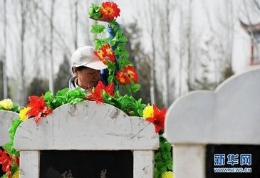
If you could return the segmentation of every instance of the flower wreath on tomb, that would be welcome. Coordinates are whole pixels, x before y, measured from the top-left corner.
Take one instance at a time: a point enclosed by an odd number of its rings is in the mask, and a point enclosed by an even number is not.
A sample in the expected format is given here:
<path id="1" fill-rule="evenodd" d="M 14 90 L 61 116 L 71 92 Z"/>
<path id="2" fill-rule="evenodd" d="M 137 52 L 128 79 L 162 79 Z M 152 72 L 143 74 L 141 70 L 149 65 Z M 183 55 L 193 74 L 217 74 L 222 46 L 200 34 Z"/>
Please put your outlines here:
<path id="1" fill-rule="evenodd" d="M 95 101 L 98 103 L 106 103 L 114 106 L 123 111 L 130 116 L 139 116 L 154 124 L 155 128 L 155 132 L 159 134 L 160 144 L 159 149 L 155 151 L 154 160 L 154 178 L 173 178 L 172 161 L 172 149 L 171 145 L 164 136 L 164 121 L 166 113 L 166 108 L 159 109 L 155 104 L 151 105 L 142 103 L 142 99 L 135 99 L 131 94 L 140 90 L 140 84 L 138 84 L 138 76 L 132 63 L 128 60 L 129 54 L 126 48 L 126 42 L 129 41 L 116 21 L 116 17 L 120 16 L 120 10 L 115 2 L 104 2 L 100 5 L 92 4 L 88 11 L 88 14 L 90 18 L 98 22 L 98 21 L 107 22 L 109 26 L 114 32 L 114 38 L 95 38 L 94 40 L 96 52 L 95 53 L 108 67 L 108 85 L 106 86 L 101 82 L 87 94 L 80 89 L 70 90 L 67 88 L 60 90 L 54 95 L 49 91 L 41 96 L 28 96 L 29 103 L 25 107 L 21 108 L 13 103 L 10 99 L 5 99 L 0 102 L 0 110 L 9 110 L 19 113 L 19 118 L 12 121 L 12 124 L 9 130 L 10 141 L 3 146 L 3 150 L 0 150 L 0 164 L 2 164 L 2 169 L 5 173 L 4 178 L 19 178 L 19 150 L 16 150 L 13 146 L 14 137 L 18 126 L 28 119 L 34 119 L 36 124 L 40 124 L 41 118 L 51 114 L 54 109 L 60 106 L 68 103 L 75 104 L 85 100 Z M 91 33 L 98 34 L 96 35 L 102 37 L 102 33 L 106 32 L 106 27 L 97 23 L 91 26 Z M 122 88 L 126 94 L 121 94 Z"/>

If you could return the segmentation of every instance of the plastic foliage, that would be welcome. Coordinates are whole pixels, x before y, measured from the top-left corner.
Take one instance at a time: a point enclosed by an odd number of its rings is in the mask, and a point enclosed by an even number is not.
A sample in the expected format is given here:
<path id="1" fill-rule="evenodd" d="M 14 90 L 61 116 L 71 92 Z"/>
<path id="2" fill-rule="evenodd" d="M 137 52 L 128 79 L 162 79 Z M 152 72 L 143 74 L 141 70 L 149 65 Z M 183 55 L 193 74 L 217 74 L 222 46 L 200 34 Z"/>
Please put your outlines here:
<path id="1" fill-rule="evenodd" d="M 19 165 L 19 159 L 17 159 L 14 157 L 13 157 L 6 152 L 6 150 L 4 150 L 0 149 L 0 164 L 2 164 L 2 170 L 7 173 L 2 177 L 10 177 L 12 174 L 12 172 L 17 171 L 19 166 L 18 163 Z"/>
<path id="2" fill-rule="evenodd" d="M 88 13 L 91 19 L 108 22 L 111 29 L 114 33 L 113 38 L 102 38 L 103 31 L 106 27 L 102 25 L 96 23 L 91 26 L 91 33 L 99 34 L 100 38 L 94 38 L 95 48 L 97 51 L 97 55 L 102 61 L 108 65 L 108 71 L 109 75 L 108 80 L 109 83 L 113 82 L 121 86 L 125 90 L 127 94 L 131 95 L 136 92 L 140 89 L 140 84 L 138 84 L 138 76 L 134 68 L 134 66 L 129 60 L 129 53 L 126 48 L 126 42 L 128 41 L 127 37 L 123 34 L 123 30 L 116 21 L 116 17 L 120 16 L 120 10 L 116 4 L 112 2 L 105 2 L 100 6 L 92 4 L 88 11 Z M 116 56 L 116 61 L 111 61 L 109 57 L 105 57 L 99 53 L 105 54 L 105 51 L 103 50 L 104 46 L 110 46 L 113 50 L 114 56 Z M 104 62 L 104 58 L 108 60 Z"/>
<path id="3" fill-rule="evenodd" d="M 4 110 L 11 111 L 18 113 L 19 113 L 20 109 L 20 108 L 17 104 L 13 103 L 14 102 L 10 99 L 4 99 L 0 101 L 0 110 Z"/>
<path id="4" fill-rule="evenodd" d="M 49 91 L 45 93 L 44 98 L 45 102 L 49 108 L 50 108 L 53 110 L 58 107 L 62 105 L 70 103 L 71 104 L 75 104 L 80 102 L 84 100 L 86 92 L 84 91 L 79 88 L 73 89 L 75 90 L 71 90 L 68 88 L 63 88 L 65 89 L 60 90 L 54 95 Z"/>
<path id="5" fill-rule="evenodd" d="M 10 178 L 13 174 L 19 170 L 19 151 L 16 150 L 13 145 L 14 145 L 14 138 L 16 130 L 22 121 L 18 119 L 13 120 L 12 123 L 11 127 L 8 132 L 9 132 L 10 139 L 9 142 L 4 145 L 3 146 L 3 152 L 1 149 L 0 160 L 0 164 L 2 164 L 2 170 L 7 173 L 2 177 Z"/>
<path id="6" fill-rule="evenodd" d="M 96 54 L 104 63 L 108 65 L 108 69 L 109 73 L 108 82 L 111 83 L 115 83 L 121 86 L 126 90 L 127 94 L 122 96 L 118 90 L 117 90 L 113 96 L 103 93 L 102 94 L 102 101 L 109 104 L 113 105 L 126 113 L 131 116 L 138 116 L 143 117 L 143 111 L 148 105 L 143 104 L 141 99 L 136 100 L 132 95 L 132 93 L 136 92 L 140 89 L 140 85 L 138 83 L 138 77 L 133 64 L 128 60 L 129 54 L 126 48 L 127 37 L 123 34 L 123 30 L 119 27 L 121 26 L 116 22 L 116 18 L 120 15 L 120 11 L 115 3 L 109 1 L 109 4 L 104 3 L 100 6 L 94 4 L 89 8 L 88 13 L 90 18 L 98 21 L 107 22 L 109 27 L 114 33 L 112 38 L 96 38 L 94 41 L 95 45 L 95 49 L 97 50 Z M 172 168 L 173 163 L 172 158 L 172 149 L 171 145 L 163 135 L 164 129 L 164 120 L 166 112 L 166 109 L 159 110 L 154 104 L 151 110 L 151 117 L 145 119 L 155 125 L 155 132 L 160 135 L 160 145 L 159 149 L 155 153 L 155 157 L 154 178 L 168 177 L 167 178 L 173 177 Z M 96 24 L 92 25 L 91 32 L 95 34 L 100 34 L 97 36 L 102 37 L 104 27 L 100 27 L 99 23 L 94 23 Z M 116 57 L 116 61 L 111 60 L 111 57 L 104 55 L 107 51 L 103 48 L 109 46 Z M 111 11 L 113 16 L 108 17 L 102 9 L 105 9 L 104 4 L 106 4 Z"/>
<path id="7" fill-rule="evenodd" d="M 154 178 L 161 178 L 164 173 L 168 172 L 172 172 L 173 161 L 172 160 L 172 149 L 171 145 L 167 140 L 167 139 L 163 137 L 162 132 L 159 133 L 160 137 L 160 145 L 159 149 L 155 152 L 154 159 Z"/>

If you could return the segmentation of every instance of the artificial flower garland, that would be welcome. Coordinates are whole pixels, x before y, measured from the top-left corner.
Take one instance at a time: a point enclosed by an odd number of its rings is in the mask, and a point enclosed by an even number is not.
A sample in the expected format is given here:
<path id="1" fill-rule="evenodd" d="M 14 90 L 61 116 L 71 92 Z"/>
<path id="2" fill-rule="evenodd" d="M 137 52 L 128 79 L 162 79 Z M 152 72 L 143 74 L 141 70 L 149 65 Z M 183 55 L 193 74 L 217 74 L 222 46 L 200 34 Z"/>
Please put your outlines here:
<path id="1" fill-rule="evenodd" d="M 113 31 L 115 33 L 113 38 L 97 38 L 94 40 L 97 51 L 97 56 L 108 65 L 109 75 L 108 82 L 114 82 L 124 87 L 130 96 L 131 97 L 132 92 L 136 92 L 140 89 L 140 85 L 138 83 L 138 76 L 136 72 L 132 63 L 128 60 L 129 54 L 126 48 L 127 37 L 124 35 L 122 30 L 116 21 L 116 19 L 120 14 L 120 10 L 116 4 L 112 2 L 103 2 L 101 6 L 94 4 L 89 8 L 88 13 L 91 19 L 103 21 L 108 22 L 110 27 Z M 166 111 L 166 109 L 159 110 L 156 105 L 145 105 L 141 103 L 141 99 L 139 99 L 137 104 L 136 101 L 131 104 L 126 105 L 128 108 L 120 108 L 128 114 L 130 115 L 134 113 L 150 122 L 154 124 L 156 133 L 159 133 L 160 137 L 160 145 L 159 149 L 155 153 L 155 158 L 154 177 L 156 178 L 167 177 L 173 177 L 172 170 L 172 155 L 171 144 L 163 137 L 164 129 L 164 122 Z M 100 34 L 99 37 L 104 31 L 105 27 L 98 24 L 92 25 L 91 32 L 96 34 Z M 118 59 L 116 60 L 108 55 L 113 53 Z M 138 106 L 138 107 L 131 110 L 131 106 Z M 114 105 L 117 103 L 108 103 Z M 125 97 L 129 97 L 127 94 Z M 109 100 L 104 101 L 108 102 Z"/>
<path id="2" fill-rule="evenodd" d="M 13 152 L 14 154 L 11 153 L 11 150 L 9 153 L 5 148 L 4 150 L 0 149 L 0 164 L 2 164 L 2 171 L 6 172 L 6 174 L 2 176 L 4 177 L 2 178 L 9 177 L 16 178 L 15 175 L 19 174 L 19 156 L 15 153 L 19 153 L 18 152 L 14 153 L 15 151 Z M 4 99 L 0 101 L 0 110 L 12 111 L 18 113 L 20 112 L 20 108 L 17 104 L 13 103 L 11 99 L 7 98 L 9 99 Z M 9 132 L 10 134 L 10 129 Z"/>
<path id="3" fill-rule="evenodd" d="M 13 103 L 11 99 L 7 98 L 9 99 L 4 99 L 0 101 L 0 110 L 6 110 L 13 111 L 19 113 L 20 108 L 17 104 Z"/>
<path id="4" fill-rule="evenodd" d="M 155 153 L 154 160 L 155 158 L 154 177 L 157 178 L 173 178 L 172 165 L 171 145 L 163 135 L 164 131 L 164 121 L 166 112 L 166 108 L 160 109 L 155 105 L 143 104 L 141 99 L 136 100 L 132 95 L 132 93 L 138 91 L 140 88 L 140 84 L 138 84 L 138 76 L 132 63 L 128 60 L 129 54 L 125 47 L 127 40 L 117 22 L 116 19 L 120 14 L 120 10 L 116 4 L 112 2 L 103 2 L 101 6 L 93 4 L 89 9 L 88 13 L 91 19 L 108 22 L 115 34 L 114 38 L 97 38 L 94 40 L 96 49 L 95 53 L 108 67 L 109 74 L 108 81 L 109 84 L 106 86 L 101 82 L 87 94 L 78 88 L 74 90 L 70 90 L 67 88 L 60 90 L 54 95 L 48 91 L 42 96 L 29 96 L 29 103 L 21 109 L 7 100 L 0 101 L 0 109 L 11 110 L 19 113 L 19 117 L 13 121 L 10 130 L 9 128 L 10 141 L 3 146 L 4 150 L 0 150 L 0 164 L 2 164 L 2 170 L 7 173 L 3 177 L 12 178 L 19 177 L 19 153 L 13 146 L 14 137 L 17 127 L 23 122 L 30 118 L 34 118 L 36 124 L 40 124 L 41 119 L 52 113 L 52 110 L 66 103 L 75 104 L 85 100 L 95 101 L 98 103 L 106 103 L 114 106 L 123 111 L 130 116 L 139 116 L 154 124 L 155 128 L 155 132 L 159 134 L 160 143 L 160 147 Z M 101 34 L 105 31 L 105 27 L 102 25 L 96 24 L 92 26 L 91 33 Z M 115 85 L 122 86 L 128 94 L 122 95 Z"/>

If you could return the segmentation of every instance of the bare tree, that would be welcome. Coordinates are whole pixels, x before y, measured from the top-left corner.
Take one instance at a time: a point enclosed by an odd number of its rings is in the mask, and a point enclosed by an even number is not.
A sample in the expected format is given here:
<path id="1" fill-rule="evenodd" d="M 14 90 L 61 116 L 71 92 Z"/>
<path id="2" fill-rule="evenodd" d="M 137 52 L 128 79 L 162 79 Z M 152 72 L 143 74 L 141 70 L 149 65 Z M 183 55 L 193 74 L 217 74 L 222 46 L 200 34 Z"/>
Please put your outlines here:
<path id="1" fill-rule="evenodd" d="M 67 36 L 65 36 L 61 33 L 60 29 L 59 29 L 55 26 L 54 22 L 52 22 L 52 26 L 53 36 L 54 34 L 53 39 L 55 36 L 55 44 L 59 46 L 57 47 L 60 47 L 62 51 L 66 52 L 66 55 L 69 56 L 71 55 L 70 48 L 69 44 L 65 40 Z M 51 24 L 51 15 L 49 15 L 39 3 L 40 2 L 34 1 L 30 1 L 34 4 L 34 8 L 40 11 L 41 15 L 43 15 L 43 16 L 48 23 Z M 54 0 L 54 4 L 55 6 L 55 1 L 57 0 Z M 48 46 L 47 43 L 46 45 Z"/>
<path id="2" fill-rule="evenodd" d="M 79 1 L 77 0 L 71 1 L 69 0 L 70 6 L 70 14 L 71 24 L 73 25 L 71 25 L 73 36 L 73 40 L 74 48 L 77 49 L 78 45 L 78 23 L 79 19 L 78 14 L 78 7 Z"/>
<path id="3" fill-rule="evenodd" d="M 6 17 L 7 15 L 6 8 L 7 10 L 6 5 L 6 0 L 4 0 L 4 5 L 3 3 L 4 9 L 4 45 L 3 49 L 4 47 L 3 56 L 3 67 L 2 65 L 3 71 L 3 98 L 7 98 L 8 94 L 8 89 L 7 91 L 8 86 L 7 79 L 7 75 L 6 68 L 7 70 L 6 59 L 6 55 L 7 37 L 6 30 L 7 32 L 7 17 Z"/>
<path id="4" fill-rule="evenodd" d="M 192 32 L 192 4 L 192 0 L 187 0 L 185 1 L 181 1 L 179 5 L 179 15 L 180 19 L 179 30 L 179 40 L 180 44 L 178 54 L 179 52 L 179 76 L 177 80 L 178 82 L 178 96 L 180 96 L 184 93 L 191 90 L 192 80 L 192 70 L 191 66 L 192 62 L 192 37 L 193 39 Z"/>
<path id="5" fill-rule="evenodd" d="M 260 13 L 260 2 L 256 0 L 253 0 L 253 2 L 255 5 L 256 9 L 258 9 L 258 13 Z"/>
<path id="6" fill-rule="evenodd" d="M 78 37 L 78 0 L 76 0 L 74 4 L 75 10 L 75 25 L 74 40 L 74 44 L 76 50 L 78 46 L 78 39 L 77 41 Z"/>
<path id="7" fill-rule="evenodd" d="M 54 90 L 54 85 L 53 83 L 54 81 L 53 72 L 54 74 L 53 69 L 53 46 L 54 36 L 53 38 L 54 32 L 53 33 L 54 29 L 54 23 L 53 25 L 54 17 L 55 1 L 56 0 L 52 0 L 51 2 L 51 6 L 50 21 L 49 20 L 50 24 L 50 50 L 49 48 L 50 52 L 49 74 L 49 89 L 53 94 Z"/>
<path id="8" fill-rule="evenodd" d="M 182 34 L 184 30 L 184 25 L 180 23 L 182 23 L 184 18 L 183 15 L 183 11 L 181 7 L 182 7 L 180 3 L 179 5 L 179 14 L 180 18 L 179 31 L 180 35 L 179 33 L 179 42 L 180 40 L 179 49 L 179 56 L 178 54 L 179 60 L 179 69 L 178 86 L 178 96 L 181 96 L 183 89 L 182 90 L 182 86 L 183 70 L 182 72 L 183 66 L 183 52 L 184 54 L 183 49 L 184 49 L 183 46 L 183 34 Z"/>
<path id="9" fill-rule="evenodd" d="M 221 52 L 223 55 L 223 59 L 224 59 L 221 65 L 221 69 L 220 73 L 221 73 L 220 79 L 218 82 L 218 84 L 229 77 L 234 74 L 233 70 L 232 61 L 233 55 L 233 51 L 231 50 L 226 50 L 229 49 L 227 48 L 232 49 L 234 45 L 234 32 L 235 34 L 234 26 L 235 22 L 234 13 L 234 6 L 232 1 L 227 1 L 225 4 L 225 16 L 220 18 L 219 21 L 220 24 L 223 29 L 223 37 L 220 34 L 219 37 L 220 39 L 224 38 L 225 40 L 220 40 L 220 48 Z"/>
<path id="10" fill-rule="evenodd" d="M 49 46 L 49 45 L 46 40 L 46 35 L 45 33 L 43 38 L 42 35 L 43 37 L 42 29 L 47 29 L 47 25 L 46 24 L 45 19 L 41 14 L 38 8 L 38 6 L 42 6 L 42 4 L 40 5 L 38 4 L 42 3 L 42 2 L 35 0 L 32 2 L 31 0 L 31 6 L 33 15 L 29 16 L 28 20 L 31 26 L 32 27 L 28 29 L 28 33 L 29 33 L 31 34 L 29 35 L 34 37 L 34 39 L 31 51 L 35 51 L 31 55 L 31 59 L 30 63 L 32 66 L 31 68 L 27 69 L 31 75 L 27 77 L 29 81 L 33 79 L 36 74 L 39 74 L 36 76 L 41 77 L 45 77 L 44 75 L 42 76 L 42 72 L 41 71 L 40 66 L 44 66 L 44 60 L 39 60 L 47 58 L 47 50 Z"/>
<path id="11" fill-rule="evenodd" d="M 172 1 L 168 0 L 163 2 L 164 3 L 162 7 L 159 12 L 159 16 L 162 18 L 159 22 L 161 28 L 159 32 L 161 37 L 160 40 L 161 38 L 162 54 L 159 55 L 162 56 L 164 63 L 164 75 L 165 81 L 163 94 L 164 98 L 164 104 L 167 108 L 172 103 L 174 99 L 174 95 L 173 95 L 175 88 L 174 83 L 172 78 L 174 71 L 170 69 L 174 62 L 172 55 L 175 49 L 172 41 L 172 37 L 171 28 L 173 27 L 172 23 L 173 19 L 173 14 L 175 10 L 176 4 L 173 4 Z"/>
<path id="12" fill-rule="evenodd" d="M 168 107 L 174 99 L 175 82 L 174 81 L 174 68 L 173 68 L 175 61 L 173 57 L 176 50 L 176 47 L 173 41 L 174 36 L 172 33 L 173 23 L 173 19 L 175 12 L 176 2 L 168 0 L 164 1 L 151 1 L 142 1 L 142 5 L 139 6 L 143 8 L 137 11 L 144 13 L 138 15 L 143 18 L 142 23 L 144 22 L 143 28 L 147 33 L 149 38 L 144 40 L 145 41 L 144 45 L 149 44 L 150 60 L 150 86 L 151 102 L 155 103 L 159 106 L 164 106 Z M 146 41 L 149 39 L 150 42 Z"/>
<path id="13" fill-rule="evenodd" d="M 212 71 L 212 72 L 214 76 L 214 81 L 211 82 L 212 87 L 210 88 L 212 89 L 216 88 L 219 84 L 233 73 L 232 70 L 232 62 L 231 64 L 232 56 L 232 50 L 233 45 L 234 27 L 234 23 L 233 6 L 232 1 L 228 1 L 223 4 L 219 4 L 219 6 L 223 6 L 223 11 L 224 11 L 223 15 L 221 14 L 214 14 L 215 18 L 214 22 L 211 18 L 210 20 L 210 15 L 209 8 L 205 5 L 207 1 L 203 1 L 205 2 L 203 7 L 206 14 L 207 22 L 210 32 L 212 35 L 211 41 L 209 43 L 210 51 L 208 51 L 208 56 L 214 63 L 214 71 Z M 227 73 L 231 73 L 229 74 L 227 76 Z"/>
<path id="14" fill-rule="evenodd" d="M 148 10 L 143 12 L 146 14 L 144 14 L 145 22 L 148 24 L 146 25 L 153 28 L 148 28 L 148 33 L 151 40 L 151 55 L 149 63 L 150 65 L 150 90 L 151 104 L 155 104 L 156 102 L 156 96 L 155 98 L 156 92 L 156 84 L 155 73 L 155 69 L 156 63 L 155 65 L 156 53 L 156 45 L 155 47 L 156 42 L 155 33 L 155 28 L 152 26 L 155 26 L 154 21 L 156 15 L 155 14 L 156 6 L 152 1 L 151 3 L 144 5 L 147 6 L 148 6 L 148 8 L 143 10 Z M 150 18 L 147 18 L 148 17 Z"/>
<path id="15" fill-rule="evenodd" d="M 192 0 L 189 0 L 188 9 L 187 27 L 186 34 L 186 45 L 187 61 L 187 79 L 186 79 L 188 91 L 190 91 L 192 87 L 191 88 L 192 82 L 192 67 L 191 69 L 192 63 L 192 50 L 191 52 L 192 46 L 192 41 L 191 43 L 192 34 L 191 30 L 192 26 Z"/>
<path id="16" fill-rule="evenodd" d="M 20 58 L 20 65 L 21 63 L 20 72 L 20 76 L 18 94 L 18 102 L 22 105 L 26 104 L 25 103 L 25 96 L 26 91 L 25 84 L 26 80 L 25 82 L 25 40 L 26 24 L 26 20 L 27 6 L 28 8 L 27 3 L 29 1 L 26 1 L 20 0 L 20 5 L 21 11 L 20 13 L 21 17 L 21 21 L 20 38 L 20 53 L 21 51 Z"/>
<path id="17" fill-rule="evenodd" d="M 150 77 L 151 75 L 150 81 L 150 85 L 151 89 L 150 87 L 151 100 L 151 104 L 155 104 L 156 103 L 155 96 L 156 81 L 155 80 L 155 54 L 156 50 L 155 43 L 156 45 L 155 40 L 154 35 L 155 37 L 155 32 L 154 28 L 151 28 L 150 35 L 152 39 L 152 54 L 151 61 L 150 66 L 151 64 L 150 71 Z M 151 14 L 155 14 L 155 5 L 153 4 L 152 3 L 151 8 L 149 8 L 151 16 L 153 15 Z M 153 18 L 152 16 L 151 19 Z"/>

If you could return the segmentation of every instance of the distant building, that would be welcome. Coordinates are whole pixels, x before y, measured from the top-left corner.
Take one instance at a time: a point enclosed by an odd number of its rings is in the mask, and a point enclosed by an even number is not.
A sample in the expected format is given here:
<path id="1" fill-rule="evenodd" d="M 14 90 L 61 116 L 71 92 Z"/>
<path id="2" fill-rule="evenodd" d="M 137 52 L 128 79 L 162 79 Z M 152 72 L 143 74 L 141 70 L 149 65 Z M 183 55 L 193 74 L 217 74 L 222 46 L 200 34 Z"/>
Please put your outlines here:
<path id="1" fill-rule="evenodd" d="M 248 60 L 248 64 L 251 66 L 258 65 L 260 65 L 260 23 L 254 24 L 246 24 L 241 21 L 240 20 L 240 24 L 243 29 L 247 32 L 250 38 L 250 46 L 247 47 L 250 49 L 250 56 Z"/>

